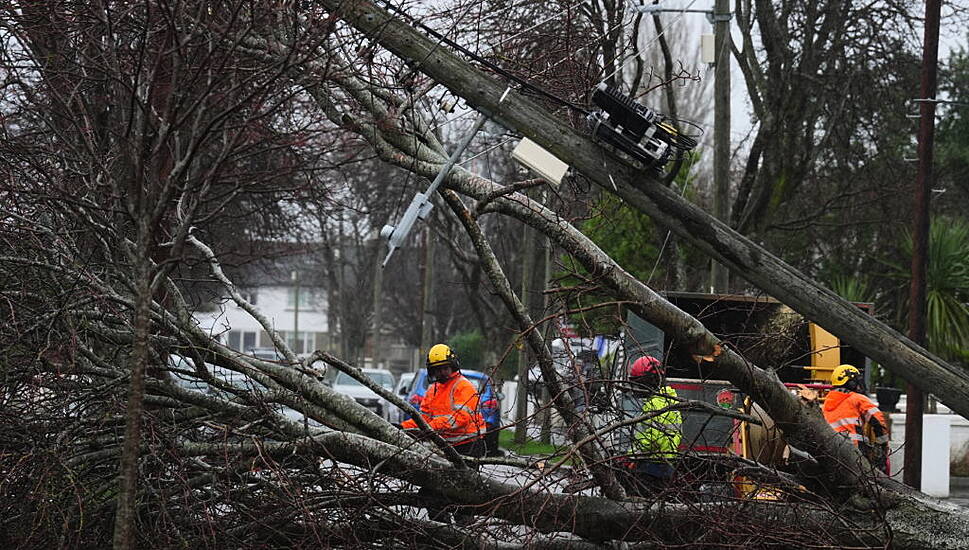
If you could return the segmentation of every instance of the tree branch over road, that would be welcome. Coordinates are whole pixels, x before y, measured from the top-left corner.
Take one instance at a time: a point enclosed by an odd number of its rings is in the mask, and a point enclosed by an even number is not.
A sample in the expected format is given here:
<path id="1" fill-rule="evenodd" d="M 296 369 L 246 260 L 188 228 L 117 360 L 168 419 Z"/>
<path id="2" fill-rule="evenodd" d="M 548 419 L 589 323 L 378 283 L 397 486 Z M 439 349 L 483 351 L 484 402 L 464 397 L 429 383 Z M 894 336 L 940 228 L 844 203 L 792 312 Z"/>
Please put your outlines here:
<path id="1" fill-rule="evenodd" d="M 935 395 L 954 411 L 969 417 L 969 375 L 940 359 L 791 267 L 772 254 L 646 175 L 615 159 L 586 137 L 551 116 L 535 103 L 515 92 L 510 92 L 498 110 L 498 103 L 507 88 L 447 50 L 438 46 L 411 26 L 367 1 L 347 3 L 336 0 L 323 0 L 323 4 L 360 30 L 400 57 L 419 62 L 422 71 L 477 108 L 490 113 L 503 125 L 531 139 L 566 162 L 608 192 L 614 192 L 630 205 L 642 211 L 734 272 L 922 389 Z"/>

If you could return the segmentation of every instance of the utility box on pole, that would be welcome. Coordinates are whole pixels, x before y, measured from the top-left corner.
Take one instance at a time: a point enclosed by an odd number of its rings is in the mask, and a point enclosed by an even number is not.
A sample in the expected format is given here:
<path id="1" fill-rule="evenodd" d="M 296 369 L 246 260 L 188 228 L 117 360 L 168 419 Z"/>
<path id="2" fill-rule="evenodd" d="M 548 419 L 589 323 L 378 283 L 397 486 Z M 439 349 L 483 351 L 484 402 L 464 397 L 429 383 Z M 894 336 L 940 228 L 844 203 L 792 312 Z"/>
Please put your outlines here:
<path id="1" fill-rule="evenodd" d="M 701 37 L 701 62 L 708 64 L 713 64 L 716 58 L 715 51 L 715 34 L 703 34 Z"/>

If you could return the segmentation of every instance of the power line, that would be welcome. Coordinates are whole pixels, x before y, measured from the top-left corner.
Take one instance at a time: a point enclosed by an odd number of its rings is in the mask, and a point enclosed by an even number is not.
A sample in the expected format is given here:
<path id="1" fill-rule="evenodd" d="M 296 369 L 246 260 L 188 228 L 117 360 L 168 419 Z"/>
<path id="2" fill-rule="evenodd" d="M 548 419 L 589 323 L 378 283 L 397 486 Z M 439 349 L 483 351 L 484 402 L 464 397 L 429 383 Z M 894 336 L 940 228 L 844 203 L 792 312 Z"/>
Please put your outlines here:
<path id="1" fill-rule="evenodd" d="M 659 40 L 666 32 L 680 21 L 685 14 L 685 10 L 689 9 L 697 0 L 692 0 L 674 20 L 651 40 L 644 45 L 644 50 Z M 624 69 L 625 61 L 619 63 L 617 68 L 612 73 L 608 74 L 598 82 L 600 83 L 605 82 L 605 81 Z M 624 24 L 625 25 L 635 21 L 633 17 L 629 22 Z"/>
<path id="2" fill-rule="evenodd" d="M 585 115 L 588 114 L 588 110 L 584 108 L 547 91 L 540 87 L 527 81 L 491 62 L 441 33 L 411 16 L 401 9 L 396 7 L 387 0 L 380 0 L 388 10 L 406 19 L 413 25 L 423 30 L 439 41 L 448 45 L 471 59 L 476 61 L 484 66 L 527 89 Z"/>

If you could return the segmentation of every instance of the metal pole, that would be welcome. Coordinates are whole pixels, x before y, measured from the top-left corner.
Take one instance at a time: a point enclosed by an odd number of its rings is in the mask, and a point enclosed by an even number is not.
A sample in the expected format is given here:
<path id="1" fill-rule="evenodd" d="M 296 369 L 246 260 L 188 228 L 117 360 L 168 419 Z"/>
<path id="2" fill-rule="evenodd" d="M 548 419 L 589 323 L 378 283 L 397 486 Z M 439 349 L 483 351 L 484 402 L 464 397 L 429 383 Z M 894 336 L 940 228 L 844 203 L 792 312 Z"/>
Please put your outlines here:
<path id="1" fill-rule="evenodd" d="M 428 351 L 431 346 L 433 314 L 431 310 L 432 306 L 433 278 L 433 262 L 434 250 L 432 233 L 430 228 L 426 228 L 425 237 L 425 247 L 422 292 L 421 317 L 421 362 L 419 366 L 426 360 Z"/>
<path id="2" fill-rule="evenodd" d="M 298 271 L 294 270 L 291 275 L 294 286 L 294 337 L 292 347 L 294 353 L 303 353 L 300 349 L 299 326 L 299 278 Z"/>
<path id="3" fill-rule="evenodd" d="M 918 170 L 914 193 L 913 250 L 911 269 L 909 338 L 917 344 L 925 345 L 926 275 L 928 259 L 929 205 L 933 175 L 932 171 L 938 48 L 941 0 L 927 0 L 926 5 L 920 97 L 920 121 L 918 135 Z M 904 468 L 903 480 L 908 485 L 918 489 L 921 485 L 922 453 L 922 435 L 924 392 L 909 382 L 907 390 Z"/>
<path id="4" fill-rule="evenodd" d="M 715 40 L 714 122 L 714 216 L 725 223 L 728 217 L 730 139 L 730 66 L 729 31 L 730 9 L 729 0 L 716 0 L 713 13 Z M 729 274 L 726 268 L 711 260 L 710 280 L 711 292 L 727 292 Z"/>
<path id="5" fill-rule="evenodd" d="M 524 444 L 527 439 L 528 417 L 528 396 L 529 376 L 527 346 L 523 337 L 519 353 L 518 382 L 516 394 L 516 423 L 514 441 L 518 444 Z M 521 299 L 526 311 L 531 311 L 529 294 L 534 258 L 534 240 L 531 228 L 523 223 L 523 238 L 521 294 Z"/>

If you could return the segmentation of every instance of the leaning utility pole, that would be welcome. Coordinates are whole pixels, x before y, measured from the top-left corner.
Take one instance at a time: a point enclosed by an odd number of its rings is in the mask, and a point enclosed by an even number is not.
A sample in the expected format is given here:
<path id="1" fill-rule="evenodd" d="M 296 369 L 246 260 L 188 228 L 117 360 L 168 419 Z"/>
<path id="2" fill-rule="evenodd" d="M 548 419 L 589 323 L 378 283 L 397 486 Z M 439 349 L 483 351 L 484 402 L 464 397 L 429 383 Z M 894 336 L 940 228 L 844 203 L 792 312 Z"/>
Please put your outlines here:
<path id="1" fill-rule="evenodd" d="M 714 100 L 714 217 L 727 224 L 728 215 L 730 138 L 730 34 L 729 22 L 731 18 L 729 0 L 716 0 L 713 13 L 715 61 Z M 710 261 L 710 282 L 711 292 L 727 292 L 729 271 L 715 260 Z"/>
<path id="2" fill-rule="evenodd" d="M 918 100 L 920 111 L 920 119 L 918 135 L 918 168 L 914 196 L 913 239 L 913 251 L 911 267 L 910 310 L 908 336 L 913 342 L 924 346 L 926 333 L 925 319 L 926 309 L 926 275 L 928 259 L 929 207 L 933 174 L 932 169 L 936 97 L 937 65 L 941 0 L 928 0 L 926 4 L 920 96 Z M 924 392 L 910 382 L 907 389 L 904 466 L 903 480 L 908 485 L 920 490 L 921 484 Z"/>
<path id="3" fill-rule="evenodd" d="M 633 208 L 648 215 L 660 225 L 709 256 L 716 258 L 738 276 L 794 309 L 871 358 L 924 389 L 929 389 L 958 414 L 969 417 L 969 374 L 932 354 L 790 266 L 756 243 L 740 234 L 642 171 L 604 155 L 600 147 L 522 94 L 508 91 L 508 85 L 494 79 L 422 34 L 407 22 L 396 18 L 367 0 L 349 3 L 338 0 L 321 0 L 321 4 L 332 10 L 351 26 L 372 37 L 392 53 L 420 64 L 421 71 L 476 107 L 498 114 L 493 117 L 500 124 L 524 135 L 580 172 L 600 188 L 617 195 Z"/>

